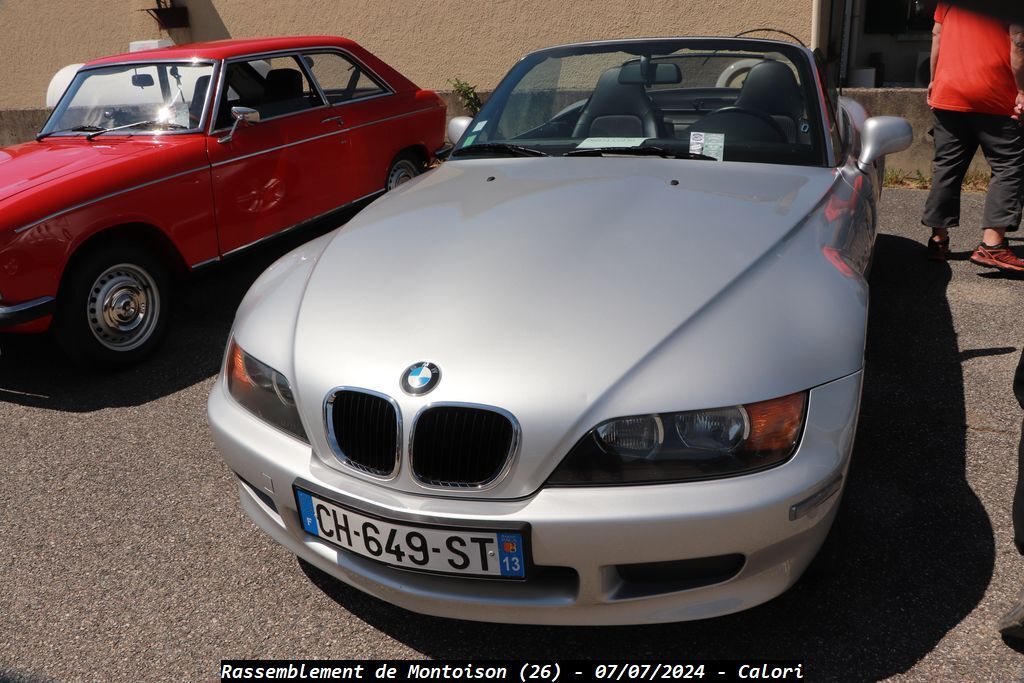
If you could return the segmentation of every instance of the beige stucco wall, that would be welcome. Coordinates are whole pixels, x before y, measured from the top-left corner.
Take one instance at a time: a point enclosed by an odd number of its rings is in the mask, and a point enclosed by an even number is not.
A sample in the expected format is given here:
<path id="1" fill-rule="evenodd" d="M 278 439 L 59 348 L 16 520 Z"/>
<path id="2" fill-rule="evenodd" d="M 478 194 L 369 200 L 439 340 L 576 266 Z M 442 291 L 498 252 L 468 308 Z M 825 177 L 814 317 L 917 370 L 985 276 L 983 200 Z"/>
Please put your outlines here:
<path id="1" fill-rule="evenodd" d="M 19 109 L 45 106 L 46 87 L 54 73 L 63 66 L 127 50 L 129 41 L 160 37 L 156 24 L 146 13 L 138 10 L 156 5 L 152 0 L 0 0 L 0 109 Z"/>
<path id="2" fill-rule="evenodd" d="M 819 0 L 517 0 L 485 0 L 473 3 L 445 0 L 177 0 L 189 8 L 192 27 L 171 36 L 178 42 L 273 35 L 334 34 L 352 37 L 424 87 L 447 90 L 447 80 L 456 76 L 488 91 L 514 62 L 531 49 L 577 40 L 670 35 L 732 35 L 742 30 L 769 26 L 790 32 L 811 43 L 813 10 Z M 44 105 L 46 87 L 53 74 L 64 65 L 127 50 L 129 41 L 168 37 L 142 9 L 155 6 L 154 0 L 0 0 L 0 108 L 30 108 Z"/>

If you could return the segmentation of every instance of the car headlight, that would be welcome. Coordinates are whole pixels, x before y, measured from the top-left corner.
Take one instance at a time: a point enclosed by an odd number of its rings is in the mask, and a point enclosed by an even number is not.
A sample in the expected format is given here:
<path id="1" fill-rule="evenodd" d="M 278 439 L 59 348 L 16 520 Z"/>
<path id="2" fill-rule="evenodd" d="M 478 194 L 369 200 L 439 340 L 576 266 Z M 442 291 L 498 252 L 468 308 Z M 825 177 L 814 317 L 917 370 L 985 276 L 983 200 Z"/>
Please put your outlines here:
<path id="1" fill-rule="evenodd" d="M 278 428 L 308 443 L 308 440 L 301 423 L 290 384 L 287 378 L 282 374 L 248 354 L 232 339 L 229 344 L 225 372 L 227 379 L 228 392 L 237 402 L 261 419 Z"/>
<path id="2" fill-rule="evenodd" d="M 724 408 L 619 418 L 602 423 L 586 434 L 574 447 L 548 480 L 548 486 L 582 486 L 678 482 L 734 476 L 773 467 L 787 461 L 796 449 L 803 427 L 807 403 L 807 391 L 767 401 Z"/>

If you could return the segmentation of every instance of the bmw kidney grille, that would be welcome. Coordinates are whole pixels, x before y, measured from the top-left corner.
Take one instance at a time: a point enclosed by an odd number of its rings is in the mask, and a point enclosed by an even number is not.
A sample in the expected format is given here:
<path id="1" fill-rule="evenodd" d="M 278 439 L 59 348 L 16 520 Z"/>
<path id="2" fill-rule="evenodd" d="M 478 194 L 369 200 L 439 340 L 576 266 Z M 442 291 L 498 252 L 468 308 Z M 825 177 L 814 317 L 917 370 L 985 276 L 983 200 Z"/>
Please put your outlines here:
<path id="1" fill-rule="evenodd" d="M 517 429 L 510 418 L 493 410 L 466 406 L 437 406 L 422 412 L 414 426 L 411 455 L 413 473 L 422 483 L 442 487 L 475 487 L 484 486 L 493 481 L 501 474 L 515 450 L 517 438 Z"/>
<path id="2" fill-rule="evenodd" d="M 326 405 L 329 442 L 339 459 L 360 470 L 376 476 L 389 477 L 395 472 L 398 460 L 400 427 L 399 414 L 394 403 L 385 397 L 360 391 L 338 390 L 329 397 Z"/>

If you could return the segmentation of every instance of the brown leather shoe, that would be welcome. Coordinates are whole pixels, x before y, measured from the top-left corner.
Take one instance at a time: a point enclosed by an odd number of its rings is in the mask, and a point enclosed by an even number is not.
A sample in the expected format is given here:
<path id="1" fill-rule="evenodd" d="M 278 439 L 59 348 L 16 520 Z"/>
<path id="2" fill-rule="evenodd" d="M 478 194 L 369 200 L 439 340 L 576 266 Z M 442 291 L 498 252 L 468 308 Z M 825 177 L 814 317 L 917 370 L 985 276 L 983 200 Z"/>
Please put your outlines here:
<path id="1" fill-rule="evenodd" d="M 944 261 L 948 260 L 950 249 L 949 247 L 950 243 L 948 236 L 945 240 L 937 241 L 929 238 L 927 245 L 927 251 L 928 259 L 932 261 Z"/>
<path id="2" fill-rule="evenodd" d="M 1005 242 L 996 246 L 991 246 L 981 243 L 971 255 L 970 260 L 976 264 L 1015 273 L 1024 273 L 1024 260 L 1017 257 L 1009 247 L 1008 243 Z"/>

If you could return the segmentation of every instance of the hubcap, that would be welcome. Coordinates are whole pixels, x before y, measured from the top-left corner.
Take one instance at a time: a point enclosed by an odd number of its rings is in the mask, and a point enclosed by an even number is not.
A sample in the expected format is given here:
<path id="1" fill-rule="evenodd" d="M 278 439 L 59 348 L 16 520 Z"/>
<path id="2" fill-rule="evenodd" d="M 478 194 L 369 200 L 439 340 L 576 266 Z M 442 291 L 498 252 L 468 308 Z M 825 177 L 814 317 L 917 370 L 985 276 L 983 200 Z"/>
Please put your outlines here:
<path id="1" fill-rule="evenodd" d="M 414 178 L 418 174 L 418 170 L 412 162 L 406 160 L 402 160 L 393 167 L 389 175 L 387 189 L 391 190 L 405 183 Z"/>
<path id="2" fill-rule="evenodd" d="M 92 333 L 101 344 L 110 349 L 123 352 L 137 348 L 150 338 L 155 328 L 160 312 L 159 292 L 151 275 L 145 269 L 133 264 L 119 264 L 104 271 L 95 281 L 90 291 L 87 307 L 87 315 Z"/>

